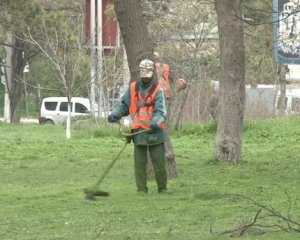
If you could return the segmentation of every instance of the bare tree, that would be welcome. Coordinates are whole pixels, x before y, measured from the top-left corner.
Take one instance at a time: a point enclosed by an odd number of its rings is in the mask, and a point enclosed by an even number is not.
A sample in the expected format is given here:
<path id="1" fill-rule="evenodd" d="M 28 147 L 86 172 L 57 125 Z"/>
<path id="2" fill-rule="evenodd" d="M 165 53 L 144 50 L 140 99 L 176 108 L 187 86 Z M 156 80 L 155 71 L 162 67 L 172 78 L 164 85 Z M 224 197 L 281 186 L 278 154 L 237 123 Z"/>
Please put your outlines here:
<path id="1" fill-rule="evenodd" d="M 212 67 L 215 74 L 219 71 L 218 65 L 213 65 L 211 59 L 217 59 L 218 54 L 217 39 L 217 25 L 216 16 L 213 4 L 207 2 L 191 0 L 188 5 L 185 0 L 167 1 L 148 1 L 144 0 L 147 10 L 144 14 L 149 18 L 151 33 L 156 43 L 156 51 L 160 52 L 166 63 L 170 64 L 173 80 L 183 78 L 187 80 L 188 85 L 185 91 L 178 92 L 176 88 L 176 81 L 172 81 L 173 96 L 171 104 L 170 119 L 171 125 L 177 129 L 181 127 L 184 120 L 189 119 L 189 121 L 193 120 L 208 119 L 207 109 L 206 105 L 210 91 L 211 86 L 209 80 L 216 79 L 209 72 Z"/>
<path id="2" fill-rule="evenodd" d="M 19 22 L 15 18 L 16 11 L 10 7 L 8 0 L 1 3 L 0 14 L 0 30 L 2 34 L 0 38 L 0 45 L 4 46 L 6 50 L 6 70 L 7 74 L 6 83 L 6 89 L 8 93 L 8 97 L 9 103 L 7 103 L 9 115 L 7 120 L 11 123 L 18 123 L 20 120 L 20 106 L 22 102 L 23 98 L 23 71 L 27 61 L 29 60 L 28 58 L 29 48 L 25 42 L 21 39 L 22 33 L 22 28 L 18 26 Z"/>
<path id="3" fill-rule="evenodd" d="M 217 160 L 235 163 L 239 162 L 241 157 L 242 131 L 244 115 L 245 93 L 245 52 L 243 30 L 243 23 L 241 20 L 241 0 L 215 0 L 218 21 L 219 35 L 221 70 L 219 101 L 218 124 L 216 142 L 215 156 Z"/>
<path id="4" fill-rule="evenodd" d="M 87 58 L 87 51 L 83 47 L 84 40 L 82 14 L 84 12 L 79 10 L 75 12 L 72 11 L 68 12 L 55 11 L 55 13 L 45 11 L 40 20 L 41 22 L 39 32 L 40 33 L 39 37 L 33 33 L 35 30 L 28 28 L 28 40 L 40 49 L 44 56 L 48 58 L 53 65 L 60 80 L 63 85 L 65 94 L 68 101 L 68 115 L 66 127 L 66 137 L 71 138 L 71 113 L 72 109 L 71 100 L 75 83 L 80 77 L 80 70 Z M 55 14 L 55 18 L 53 20 L 53 14 Z"/>

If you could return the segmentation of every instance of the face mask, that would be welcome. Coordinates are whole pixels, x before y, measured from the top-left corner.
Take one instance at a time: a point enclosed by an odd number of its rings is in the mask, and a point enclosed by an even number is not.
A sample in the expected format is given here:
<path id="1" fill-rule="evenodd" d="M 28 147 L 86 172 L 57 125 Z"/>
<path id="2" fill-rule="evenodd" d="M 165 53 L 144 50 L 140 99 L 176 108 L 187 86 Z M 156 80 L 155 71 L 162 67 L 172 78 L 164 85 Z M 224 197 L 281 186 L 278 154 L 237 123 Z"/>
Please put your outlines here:
<path id="1" fill-rule="evenodd" d="M 150 69 L 151 70 L 147 69 L 140 68 L 140 77 L 143 78 L 152 78 L 153 74 L 153 71 Z"/>
<path id="2" fill-rule="evenodd" d="M 148 83 L 153 79 L 151 78 L 141 78 L 141 81 L 144 83 Z"/>

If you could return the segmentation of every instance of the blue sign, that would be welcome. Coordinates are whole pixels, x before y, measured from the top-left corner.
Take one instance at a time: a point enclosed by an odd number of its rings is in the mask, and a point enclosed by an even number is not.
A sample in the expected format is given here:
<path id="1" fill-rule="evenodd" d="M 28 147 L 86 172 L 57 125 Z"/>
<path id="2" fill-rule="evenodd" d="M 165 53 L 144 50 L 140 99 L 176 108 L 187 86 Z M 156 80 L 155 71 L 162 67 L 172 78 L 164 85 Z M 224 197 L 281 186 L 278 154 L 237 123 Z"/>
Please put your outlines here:
<path id="1" fill-rule="evenodd" d="M 274 51 L 274 55 L 277 63 L 282 64 L 300 64 L 300 0 L 273 0 L 273 29 L 274 37 L 273 41 Z"/>

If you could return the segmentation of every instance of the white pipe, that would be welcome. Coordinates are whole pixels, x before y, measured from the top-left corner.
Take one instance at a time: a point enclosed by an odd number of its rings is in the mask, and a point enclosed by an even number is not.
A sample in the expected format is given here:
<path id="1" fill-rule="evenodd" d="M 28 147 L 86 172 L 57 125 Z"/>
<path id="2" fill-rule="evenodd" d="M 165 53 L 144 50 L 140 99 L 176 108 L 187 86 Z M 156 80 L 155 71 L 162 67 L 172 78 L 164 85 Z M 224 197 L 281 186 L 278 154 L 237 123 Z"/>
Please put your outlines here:
<path id="1" fill-rule="evenodd" d="M 66 125 L 66 138 L 69 139 L 71 138 L 71 109 L 72 111 L 71 106 L 72 102 L 68 102 L 68 115 Z"/>
<path id="2" fill-rule="evenodd" d="M 97 58 L 97 82 L 99 90 L 98 109 L 99 117 L 103 116 L 102 115 L 102 112 L 105 112 L 105 97 L 103 89 L 104 89 L 103 82 L 103 31 L 103 14 L 102 16 L 103 10 L 103 4 L 102 0 L 96 0 L 97 2 L 97 12 L 96 17 L 97 25 L 96 32 L 97 40 L 96 38 L 97 46 L 97 52 L 96 50 Z"/>
<path id="3" fill-rule="evenodd" d="M 8 123 L 11 123 L 11 113 L 10 106 L 9 89 L 11 88 L 12 78 L 12 51 L 13 51 L 11 47 L 7 46 L 6 49 L 6 66 L 7 64 L 6 71 L 6 78 L 4 102 L 4 121 Z M 7 39 L 9 44 L 13 44 L 12 34 L 8 34 L 8 39 Z"/>
<path id="4" fill-rule="evenodd" d="M 96 42 L 95 33 L 95 1 L 97 0 L 90 0 L 90 36 L 91 56 L 91 73 L 90 90 L 90 94 L 91 110 L 92 116 L 95 116 L 95 108 L 94 110 L 95 102 L 95 80 L 97 72 L 97 65 L 95 57 L 96 56 L 95 49 Z"/>

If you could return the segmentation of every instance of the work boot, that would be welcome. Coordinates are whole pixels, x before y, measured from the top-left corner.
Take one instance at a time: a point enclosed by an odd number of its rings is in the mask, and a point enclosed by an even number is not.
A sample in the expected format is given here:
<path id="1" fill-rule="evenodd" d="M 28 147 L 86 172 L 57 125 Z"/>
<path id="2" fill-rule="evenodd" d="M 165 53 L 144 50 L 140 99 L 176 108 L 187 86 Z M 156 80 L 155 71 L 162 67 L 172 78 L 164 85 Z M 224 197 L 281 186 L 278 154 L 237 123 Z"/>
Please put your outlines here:
<path id="1" fill-rule="evenodd" d="M 137 194 L 142 196 L 144 195 L 147 195 L 148 194 L 148 190 L 140 191 L 138 189 Z"/>
<path id="2" fill-rule="evenodd" d="M 139 189 L 137 190 L 137 194 L 140 196 L 144 196 L 148 195 L 148 188 L 144 189 Z"/>
<path id="3" fill-rule="evenodd" d="M 158 191 L 158 193 L 163 194 L 164 193 L 168 193 L 168 192 L 167 188 L 159 188 Z"/>
<path id="4" fill-rule="evenodd" d="M 145 188 L 137 188 L 137 192 L 141 192 L 148 193 L 148 188 L 147 187 Z"/>

